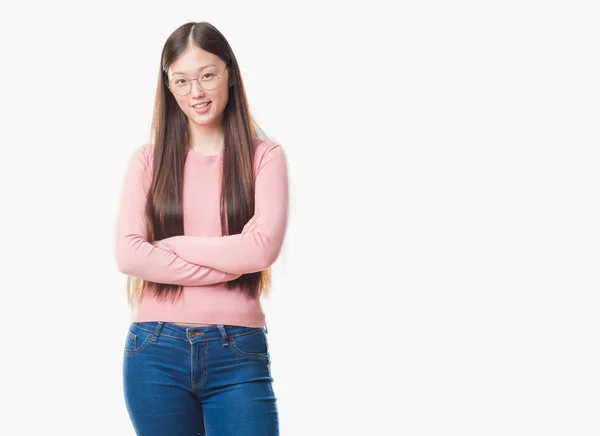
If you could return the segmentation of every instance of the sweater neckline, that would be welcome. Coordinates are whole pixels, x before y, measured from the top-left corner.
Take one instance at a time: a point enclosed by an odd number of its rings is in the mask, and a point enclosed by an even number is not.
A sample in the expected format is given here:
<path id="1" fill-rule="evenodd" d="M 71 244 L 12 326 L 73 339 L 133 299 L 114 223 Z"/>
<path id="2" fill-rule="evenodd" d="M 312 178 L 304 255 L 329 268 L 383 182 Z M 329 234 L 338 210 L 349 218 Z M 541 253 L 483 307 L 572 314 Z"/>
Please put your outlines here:
<path id="1" fill-rule="evenodd" d="M 210 162 L 220 160 L 223 154 L 223 148 L 219 153 L 212 155 L 203 155 L 195 151 L 190 147 L 188 147 L 188 157 L 193 160 L 199 162 Z"/>

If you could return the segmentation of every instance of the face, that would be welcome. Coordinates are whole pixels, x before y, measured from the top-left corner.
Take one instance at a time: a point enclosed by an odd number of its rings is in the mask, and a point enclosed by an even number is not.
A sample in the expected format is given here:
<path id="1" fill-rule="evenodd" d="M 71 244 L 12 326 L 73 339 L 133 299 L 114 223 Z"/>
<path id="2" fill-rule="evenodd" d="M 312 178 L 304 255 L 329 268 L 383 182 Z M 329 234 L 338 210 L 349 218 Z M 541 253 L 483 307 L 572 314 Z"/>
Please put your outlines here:
<path id="1" fill-rule="evenodd" d="M 217 56 L 195 46 L 190 46 L 173 62 L 168 70 L 169 87 L 179 106 L 188 118 L 189 122 L 204 126 L 221 126 L 223 113 L 228 101 L 229 81 L 229 71 L 225 66 L 225 62 Z M 173 91 L 178 87 L 185 85 L 187 83 L 192 87 L 187 95 L 179 95 Z M 209 101 L 208 107 L 197 109 L 192 106 Z M 210 88 L 216 83 L 216 87 L 210 91 L 201 88 L 199 82 L 201 82 Z"/>

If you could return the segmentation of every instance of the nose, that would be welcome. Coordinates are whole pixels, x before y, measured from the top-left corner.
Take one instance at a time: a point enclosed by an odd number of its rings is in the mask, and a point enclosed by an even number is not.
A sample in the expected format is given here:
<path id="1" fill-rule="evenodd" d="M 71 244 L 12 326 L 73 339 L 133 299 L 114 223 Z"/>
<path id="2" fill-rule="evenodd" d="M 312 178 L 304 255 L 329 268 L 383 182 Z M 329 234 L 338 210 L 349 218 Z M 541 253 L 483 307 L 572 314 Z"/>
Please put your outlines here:
<path id="1" fill-rule="evenodd" d="M 198 79 L 192 79 L 190 82 L 191 89 L 190 93 L 194 96 L 198 96 L 203 94 L 205 89 L 201 88 L 201 87 Z"/>

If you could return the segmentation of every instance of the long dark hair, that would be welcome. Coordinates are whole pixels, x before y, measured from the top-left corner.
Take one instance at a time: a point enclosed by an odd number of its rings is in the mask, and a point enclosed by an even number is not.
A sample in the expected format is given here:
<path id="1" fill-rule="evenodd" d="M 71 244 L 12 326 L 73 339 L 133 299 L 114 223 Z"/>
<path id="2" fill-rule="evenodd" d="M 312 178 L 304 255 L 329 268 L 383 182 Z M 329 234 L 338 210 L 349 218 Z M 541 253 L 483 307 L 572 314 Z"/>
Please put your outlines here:
<path id="1" fill-rule="evenodd" d="M 257 140 L 270 140 L 250 115 L 246 94 L 237 61 L 228 42 L 218 29 L 208 22 L 190 22 L 179 27 L 167 38 L 162 51 L 151 132 L 153 146 L 152 173 L 145 212 L 148 241 L 157 241 L 165 238 L 184 234 L 182 197 L 183 193 L 183 172 L 189 144 L 188 129 L 188 120 L 168 88 L 167 72 L 170 66 L 187 47 L 194 45 L 221 58 L 227 65 L 230 79 L 229 98 L 224 111 L 222 127 L 224 134 L 222 185 L 220 201 L 220 215 L 222 235 L 240 234 L 245 225 L 254 214 L 255 206 L 253 169 L 254 149 Z M 183 286 L 150 282 L 134 277 L 128 277 L 128 300 L 131 305 L 152 284 L 154 296 L 164 300 L 169 295 L 173 301 L 181 296 Z M 243 275 L 237 279 L 227 283 L 228 288 L 238 287 L 250 297 L 256 297 L 262 293 L 268 293 L 271 283 L 271 270 L 266 270 Z"/>

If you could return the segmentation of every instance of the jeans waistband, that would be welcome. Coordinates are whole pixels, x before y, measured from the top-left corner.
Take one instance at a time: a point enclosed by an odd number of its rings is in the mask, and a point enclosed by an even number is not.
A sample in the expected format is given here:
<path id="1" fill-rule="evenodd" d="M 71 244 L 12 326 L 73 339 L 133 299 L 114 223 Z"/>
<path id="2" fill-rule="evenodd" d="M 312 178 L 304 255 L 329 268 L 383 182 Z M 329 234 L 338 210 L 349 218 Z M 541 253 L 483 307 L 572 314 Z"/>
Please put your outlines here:
<path id="1" fill-rule="evenodd" d="M 261 327 L 252 327 L 220 324 L 207 326 L 199 326 L 189 327 L 178 325 L 174 323 L 161 321 L 136 321 L 131 323 L 142 330 L 150 331 L 154 333 L 153 340 L 157 340 L 161 333 L 171 336 L 186 340 L 193 338 L 197 341 L 205 341 L 218 339 L 222 339 L 224 344 L 228 342 L 228 338 L 261 330 L 268 332 L 267 326 Z"/>

